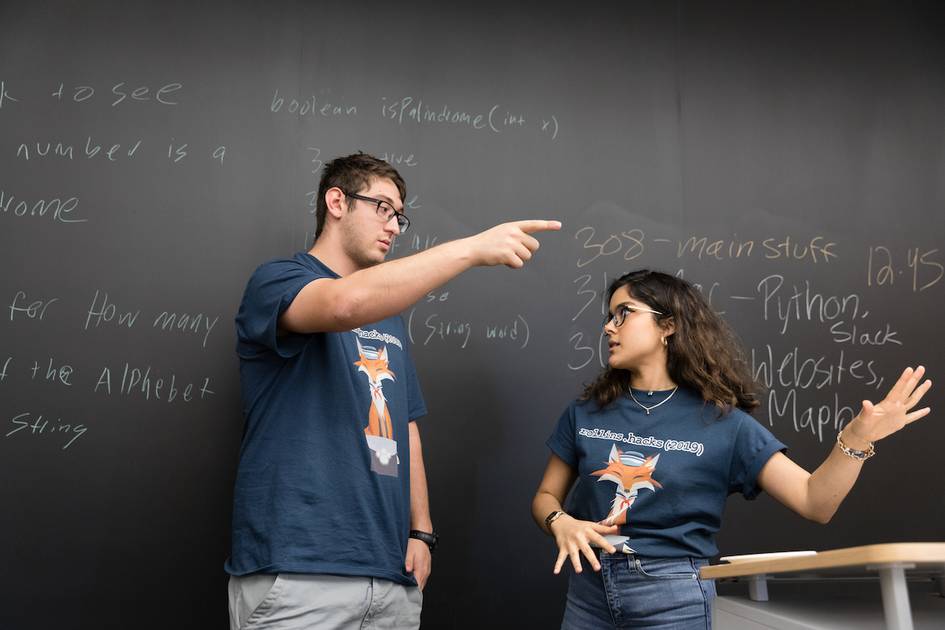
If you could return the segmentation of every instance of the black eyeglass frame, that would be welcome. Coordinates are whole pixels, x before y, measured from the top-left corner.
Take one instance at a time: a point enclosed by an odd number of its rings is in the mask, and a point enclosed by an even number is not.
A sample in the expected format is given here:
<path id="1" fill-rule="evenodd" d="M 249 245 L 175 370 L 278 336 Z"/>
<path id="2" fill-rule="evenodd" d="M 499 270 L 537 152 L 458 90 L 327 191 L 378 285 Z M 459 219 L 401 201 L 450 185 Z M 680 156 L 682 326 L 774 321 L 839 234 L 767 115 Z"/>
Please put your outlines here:
<path id="1" fill-rule="evenodd" d="M 619 328 L 625 321 L 629 314 L 639 312 L 647 312 L 662 316 L 664 314 L 655 310 L 643 307 L 639 307 L 626 303 L 617 304 L 616 312 L 607 316 L 604 323 L 605 328 L 613 320 L 615 328 Z"/>
<path id="2" fill-rule="evenodd" d="M 347 197 L 376 204 L 376 212 L 379 217 L 383 219 L 385 223 L 395 216 L 401 235 L 409 229 L 410 221 L 408 217 L 402 212 L 397 211 L 388 201 L 341 190 Z M 389 212 L 385 209 L 389 207 Z"/>

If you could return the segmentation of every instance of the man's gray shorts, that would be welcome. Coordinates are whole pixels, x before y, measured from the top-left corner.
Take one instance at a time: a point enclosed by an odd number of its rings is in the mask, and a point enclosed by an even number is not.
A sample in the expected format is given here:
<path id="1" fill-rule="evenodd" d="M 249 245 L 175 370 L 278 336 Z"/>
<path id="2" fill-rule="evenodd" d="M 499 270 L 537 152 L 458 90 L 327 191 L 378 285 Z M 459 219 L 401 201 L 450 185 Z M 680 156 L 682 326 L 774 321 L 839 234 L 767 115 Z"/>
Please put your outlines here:
<path id="1" fill-rule="evenodd" d="M 229 582 L 230 630 L 251 630 L 255 629 L 294 630 L 321 628 L 352 630 L 413 630 L 419 628 L 422 600 L 420 589 L 377 578 L 294 574 L 260 574 L 237 577 L 231 576 Z"/>

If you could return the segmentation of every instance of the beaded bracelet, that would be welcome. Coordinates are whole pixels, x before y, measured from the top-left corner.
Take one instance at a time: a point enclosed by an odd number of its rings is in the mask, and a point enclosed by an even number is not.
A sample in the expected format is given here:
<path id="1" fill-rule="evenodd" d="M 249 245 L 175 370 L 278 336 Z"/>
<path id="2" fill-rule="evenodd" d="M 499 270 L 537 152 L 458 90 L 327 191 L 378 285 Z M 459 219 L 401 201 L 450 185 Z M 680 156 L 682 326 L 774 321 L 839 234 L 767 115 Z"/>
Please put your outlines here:
<path id="1" fill-rule="evenodd" d="M 862 462 L 876 454 L 873 442 L 869 442 L 868 450 L 864 451 L 853 449 L 844 444 L 841 438 L 842 432 L 841 430 L 837 435 L 837 443 L 840 449 L 844 454 L 853 459 Z"/>

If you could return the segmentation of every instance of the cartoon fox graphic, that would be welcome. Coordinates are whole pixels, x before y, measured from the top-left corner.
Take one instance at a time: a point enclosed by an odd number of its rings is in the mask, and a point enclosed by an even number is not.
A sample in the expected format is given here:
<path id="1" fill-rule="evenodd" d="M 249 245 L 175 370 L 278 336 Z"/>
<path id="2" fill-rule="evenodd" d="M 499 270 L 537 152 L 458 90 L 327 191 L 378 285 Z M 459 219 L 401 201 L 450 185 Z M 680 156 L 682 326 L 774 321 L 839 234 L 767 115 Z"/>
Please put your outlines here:
<path id="1" fill-rule="evenodd" d="M 662 485 L 651 477 L 659 460 L 659 455 L 643 458 L 640 454 L 633 452 L 623 453 L 613 444 L 609 457 L 606 468 L 590 473 L 600 477 L 600 481 L 613 481 L 617 486 L 614 500 L 609 514 L 601 523 L 605 525 L 627 525 L 627 513 L 636 499 L 640 489 L 644 488 L 654 491 Z"/>
<path id="2" fill-rule="evenodd" d="M 368 425 L 364 430 L 366 435 L 385 438 L 390 440 L 394 439 L 391 419 L 382 387 L 384 380 L 395 380 L 395 375 L 389 368 L 387 348 L 385 347 L 378 351 L 366 350 L 356 338 L 360 360 L 354 363 L 358 367 L 358 371 L 365 374 L 368 380 L 372 402 L 369 412 Z"/>

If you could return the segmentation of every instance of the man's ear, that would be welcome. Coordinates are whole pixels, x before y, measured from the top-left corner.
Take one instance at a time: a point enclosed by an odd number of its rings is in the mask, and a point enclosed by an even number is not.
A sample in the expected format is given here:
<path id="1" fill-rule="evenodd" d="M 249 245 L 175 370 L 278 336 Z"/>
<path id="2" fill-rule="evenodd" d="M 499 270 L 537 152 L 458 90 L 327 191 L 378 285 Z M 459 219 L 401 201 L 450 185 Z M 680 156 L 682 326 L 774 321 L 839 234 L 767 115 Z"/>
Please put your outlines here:
<path id="1" fill-rule="evenodd" d="M 343 191 L 337 187 L 331 187 L 325 193 L 325 200 L 327 208 L 327 213 L 340 220 L 347 208 L 346 201 L 346 197 Z"/>

